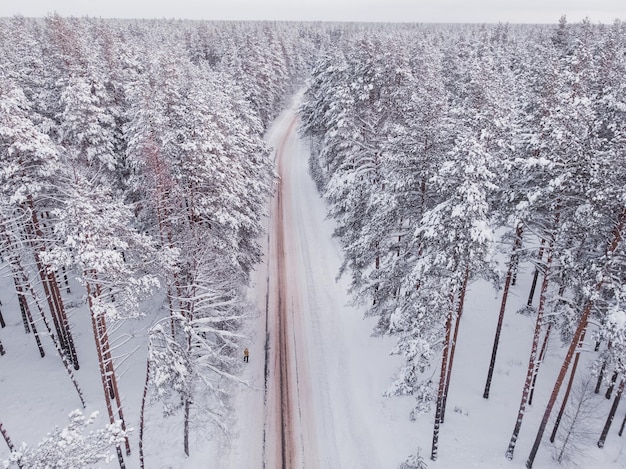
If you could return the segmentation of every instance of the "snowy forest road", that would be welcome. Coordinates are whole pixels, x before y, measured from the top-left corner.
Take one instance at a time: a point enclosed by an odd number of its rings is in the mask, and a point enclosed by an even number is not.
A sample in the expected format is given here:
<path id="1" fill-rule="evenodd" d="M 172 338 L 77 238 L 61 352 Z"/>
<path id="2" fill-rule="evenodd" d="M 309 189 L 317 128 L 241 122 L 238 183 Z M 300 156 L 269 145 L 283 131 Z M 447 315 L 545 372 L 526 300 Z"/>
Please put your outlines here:
<path id="1" fill-rule="evenodd" d="M 348 305 L 348 278 L 336 279 L 342 260 L 341 246 L 333 236 L 335 224 L 326 217 L 327 206 L 321 198 L 309 173 L 309 147 L 297 134 L 298 123 L 294 106 L 280 115 L 268 133 L 267 142 L 274 148 L 279 181 L 269 208 L 264 261 L 254 272 L 251 296 L 261 314 L 252 326 L 249 361 L 244 376 L 252 385 L 238 397 L 238 438 L 221 467 L 280 469 L 380 469 L 397 466 L 397 448 L 402 440 L 407 455 L 411 444 L 406 426 L 397 424 L 400 417 L 409 414 L 398 402 L 385 399 L 382 394 L 389 381 L 388 370 L 396 366 L 397 358 L 388 356 L 392 343 L 385 340 L 371 338 L 372 320 L 363 321 L 363 311 Z"/>
<path id="2" fill-rule="evenodd" d="M 298 368 L 297 355 L 297 344 L 304 342 L 298 335 L 296 310 L 301 311 L 298 305 L 298 275 L 293 270 L 293 264 L 287 261 L 287 254 L 292 259 L 294 254 L 293 223 L 289 217 L 290 189 L 286 175 L 286 167 L 296 134 L 297 117 L 293 116 L 276 149 L 276 166 L 280 177 L 271 211 L 270 246 L 268 285 L 268 293 L 266 331 L 266 350 L 274 353 L 266 353 L 266 360 L 271 360 L 266 366 L 265 384 L 266 420 L 264 467 L 287 469 L 302 467 L 304 449 L 302 443 L 303 432 L 302 417 L 306 402 L 300 402 L 300 375 L 304 372 Z M 303 382 L 308 382 L 308 376 L 303 376 Z M 266 372 L 274 369 L 273 373 Z"/>

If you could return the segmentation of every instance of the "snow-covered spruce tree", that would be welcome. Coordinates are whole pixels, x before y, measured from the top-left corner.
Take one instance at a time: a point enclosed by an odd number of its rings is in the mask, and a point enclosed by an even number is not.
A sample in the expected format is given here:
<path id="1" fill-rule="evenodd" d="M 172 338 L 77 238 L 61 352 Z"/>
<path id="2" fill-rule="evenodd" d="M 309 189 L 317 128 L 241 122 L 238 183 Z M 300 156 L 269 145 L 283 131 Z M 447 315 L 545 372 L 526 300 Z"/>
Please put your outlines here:
<path id="1" fill-rule="evenodd" d="M 113 448 L 120 445 L 126 437 L 126 433 L 123 429 L 120 420 L 103 428 L 85 433 L 88 426 L 93 425 L 96 420 L 97 412 L 86 418 L 80 411 L 76 410 L 69 414 L 70 423 L 63 429 L 56 428 L 35 447 L 30 447 L 24 444 L 18 448 L 13 448 L 9 460 L 4 461 L 4 468 L 16 467 L 34 469 L 67 468 L 85 469 L 102 462 L 107 463 L 116 457 L 112 453 Z"/>

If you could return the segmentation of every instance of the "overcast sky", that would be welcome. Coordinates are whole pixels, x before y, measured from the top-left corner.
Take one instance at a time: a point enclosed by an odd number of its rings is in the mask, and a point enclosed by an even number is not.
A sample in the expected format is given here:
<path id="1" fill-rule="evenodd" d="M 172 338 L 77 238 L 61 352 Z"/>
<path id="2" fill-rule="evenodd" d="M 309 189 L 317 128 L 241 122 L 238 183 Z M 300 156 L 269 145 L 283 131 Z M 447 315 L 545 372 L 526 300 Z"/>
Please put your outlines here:
<path id="1" fill-rule="evenodd" d="M 219 20 L 290 20 L 423 22 L 516 23 L 556 23 L 564 13 L 569 22 L 577 22 L 587 17 L 594 23 L 611 23 L 617 18 L 626 21 L 626 0 L 308 0 L 0 0 L 0 16 L 12 16 L 16 14 L 39 17 L 54 12 L 64 16 L 90 16 L 110 18 L 177 18 Z"/>

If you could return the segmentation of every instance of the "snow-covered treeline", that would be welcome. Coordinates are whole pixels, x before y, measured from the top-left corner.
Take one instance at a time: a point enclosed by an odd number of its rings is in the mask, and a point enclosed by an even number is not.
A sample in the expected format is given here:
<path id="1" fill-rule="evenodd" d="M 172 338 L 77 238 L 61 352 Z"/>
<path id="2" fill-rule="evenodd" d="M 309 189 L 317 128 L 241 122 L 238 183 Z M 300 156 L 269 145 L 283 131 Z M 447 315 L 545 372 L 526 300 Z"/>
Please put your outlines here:
<path id="1" fill-rule="evenodd" d="M 244 299 L 251 269 L 261 259 L 259 240 L 267 199 L 272 191 L 275 177 L 269 149 L 262 139 L 267 125 L 308 69 L 321 40 L 319 32 L 303 25 L 164 21 L 120 21 L 52 16 L 38 20 L 19 17 L 0 20 L 0 241 L 4 275 L 13 279 L 25 330 L 32 331 L 42 357 L 49 353 L 59 357 L 77 393 L 76 402 L 86 406 L 81 383 L 81 351 L 75 345 L 73 324 L 65 302 L 76 279 L 84 291 L 80 299 L 85 314 L 90 314 L 102 391 L 110 423 L 117 429 L 109 444 L 115 444 L 121 467 L 130 452 L 113 343 L 117 323 L 144 315 L 147 298 L 161 298 L 161 319 L 145 334 L 147 370 L 140 422 L 129 422 L 139 433 L 139 457 L 143 468 L 142 441 L 145 405 L 152 395 L 161 400 L 167 413 L 183 413 L 184 451 L 189 454 L 189 422 L 227 429 L 232 416 L 229 408 L 233 385 L 239 382 L 242 323 L 253 312 Z M 53 450 L 26 451 L 11 444 L 11 427 L 5 426 L 2 434 L 13 451 L 12 462 L 21 467 L 66 467 Z M 76 449 L 76 462 L 84 452 L 84 466 L 105 457 L 101 437 L 91 439 L 99 444 Z M 54 434 L 42 444 L 56 444 Z M 2 347 L 2 354 L 11 354 L 10 347 Z M 45 349 L 51 339 L 55 350 Z"/>
<path id="2" fill-rule="evenodd" d="M 568 24 L 564 18 L 556 26 L 396 26 L 369 32 L 321 54 L 300 110 L 303 134 L 308 137 L 313 151 L 311 170 L 328 203 L 346 254 L 343 271 L 351 273 L 354 301 L 369 304 L 369 314 L 378 318 L 376 333 L 397 337 L 396 352 L 406 360 L 388 394 L 415 396 L 414 417 L 436 405 L 431 459 L 437 459 L 439 428 L 443 421 L 466 292 L 476 279 L 485 279 L 501 290 L 502 303 L 494 343 L 484 397 L 489 398 L 492 376 L 509 286 L 515 283 L 519 263 L 534 265 L 536 273 L 526 312 L 537 317 L 518 417 L 506 455 L 512 458 L 522 421 L 549 334 L 559 334 L 567 352 L 526 467 L 530 468 L 560 390 L 567 384 L 566 403 L 581 348 L 596 350 L 598 388 L 609 379 L 619 387 L 615 403 L 619 402 L 626 378 L 623 367 L 626 332 L 626 248 L 622 240 L 626 226 L 626 27 L 619 21 L 612 25 Z M 616 403 L 608 417 L 598 445 L 602 445 L 615 411 Z"/>

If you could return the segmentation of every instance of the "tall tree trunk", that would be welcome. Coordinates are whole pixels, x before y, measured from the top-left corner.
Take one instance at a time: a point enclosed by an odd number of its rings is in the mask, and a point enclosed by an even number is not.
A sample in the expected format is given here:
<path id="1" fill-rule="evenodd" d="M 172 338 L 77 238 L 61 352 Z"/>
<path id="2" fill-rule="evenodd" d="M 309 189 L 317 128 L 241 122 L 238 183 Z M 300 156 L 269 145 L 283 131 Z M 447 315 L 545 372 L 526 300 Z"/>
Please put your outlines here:
<path id="1" fill-rule="evenodd" d="M 580 351 L 578 351 L 575 357 L 567 387 L 566 386 L 566 391 L 563 397 L 562 403 L 554 425 L 553 430 L 550 437 L 550 441 L 554 443 L 556 436 L 557 432 L 571 391 L 576 373 L 580 355 Z M 580 348 L 584 342 L 584 337 L 587 331 L 583 331 L 579 345 Z"/>
<path id="2" fill-rule="evenodd" d="M 536 383 L 537 378 L 540 367 L 544 360 L 547 352 L 547 346 L 551 332 L 553 324 L 551 321 L 547 326 L 546 330 L 539 355 L 533 374 L 532 382 L 528 402 L 529 405 L 532 405 Z"/>
<path id="3" fill-rule="evenodd" d="M 86 407 L 83 394 L 73 373 L 72 368 L 66 357 L 65 352 L 62 348 L 50 325 L 48 320 L 45 315 L 44 309 L 41 303 L 41 301 L 37 292 L 31 283 L 28 276 L 23 267 L 19 258 L 13 258 L 14 262 L 11 266 L 13 273 L 17 278 L 21 277 L 21 285 L 29 291 L 33 299 L 33 301 L 39 312 L 40 317 L 52 341 L 56 351 L 64 366 L 77 392 L 83 408 Z"/>
<path id="4" fill-rule="evenodd" d="M 101 338 L 98 323 L 97 315 L 94 310 L 93 306 L 94 298 L 92 288 L 88 281 L 86 284 L 88 304 L 92 321 L 92 325 L 98 360 L 102 385 L 104 393 L 106 406 L 110 424 L 115 424 L 115 416 L 113 408 L 109 389 L 110 385 L 107 379 L 107 375 L 106 366 L 103 355 Z M 120 468 L 125 469 L 125 464 L 120 444 L 116 444 L 116 451 Z"/>
<path id="5" fill-rule="evenodd" d="M 4 320 L 1 309 L 0 310 L 0 328 L 5 328 L 6 326 L 5 320 Z M 1 301 L 0 303 L 0 307 L 2 305 Z"/>
<path id="6" fill-rule="evenodd" d="M 447 373 L 444 393 L 441 416 L 441 423 L 443 423 L 445 419 L 445 414 L 450 381 L 454 358 L 460 322 L 463 310 L 464 302 L 469 275 L 469 268 L 466 268 L 465 274 L 461 290 L 459 294 L 459 302 L 457 307 L 456 318 L 452 342 L 450 348 L 450 354 L 447 369 Z"/>
<path id="7" fill-rule="evenodd" d="M 525 413 L 526 406 L 530 392 L 530 388 L 535 368 L 539 340 L 543 323 L 543 315 L 545 307 L 546 295 L 549 282 L 549 273 L 552 261 L 553 249 L 553 240 L 550 243 L 546 265 L 540 293 L 540 297 L 530 356 L 528 365 L 526 378 L 523 389 L 520 405 L 516 422 L 506 454 L 507 459 L 512 460 L 515 448 Z"/>
<path id="8" fill-rule="evenodd" d="M 27 322 L 26 324 L 32 332 L 34 336 L 38 349 L 39 353 L 42 358 L 45 357 L 45 352 L 43 348 L 41 340 L 30 310 L 26 297 L 24 293 L 23 288 L 17 277 L 15 271 L 13 274 L 13 278 L 20 308 L 23 316 Z"/>
<path id="9" fill-rule="evenodd" d="M 15 278 L 13 278 L 17 295 L 20 312 L 25 333 L 27 334 L 31 333 L 31 329 L 29 323 L 26 312 L 26 305 L 24 304 L 24 300 L 23 295 L 20 294 L 19 288 L 19 284 Z"/>
<path id="10" fill-rule="evenodd" d="M 145 423 L 145 408 L 147 397 L 148 389 L 150 378 L 150 361 L 149 358 L 146 362 L 146 374 L 141 404 L 140 411 L 139 434 L 139 452 L 140 468 L 143 469 L 145 468 L 144 456 L 143 447 L 143 442 Z"/>
<path id="11" fill-rule="evenodd" d="M 532 448 L 526 463 L 527 469 L 531 469 L 542 438 L 565 375 L 568 369 L 575 351 L 579 343 L 583 333 L 586 330 L 589 316 L 593 306 L 593 301 L 589 300 L 586 304 L 571 342 L 563 362 L 551 395 L 547 405 Z M 624 224 L 626 221 L 626 207 L 618 217 L 618 221 L 613 231 L 613 237 L 607 248 L 607 255 L 612 254 L 616 249 L 619 243 L 622 239 L 622 232 Z M 600 291 L 604 283 L 604 276 L 597 282 L 595 290 Z"/>
<path id="12" fill-rule="evenodd" d="M 609 430 L 613 420 L 623 392 L 626 381 L 625 381 L 624 377 L 620 382 L 620 383 L 606 421 L 597 445 L 599 448 L 603 448 Z"/>
<path id="13" fill-rule="evenodd" d="M 538 279 L 539 271 L 538 267 L 535 267 L 532 281 L 528 299 L 527 306 L 531 306 L 533 300 Z M 541 262 L 543 256 L 545 240 L 546 239 L 542 239 L 539 251 L 538 252 L 538 262 Z"/>
<path id="14" fill-rule="evenodd" d="M 617 381 L 618 373 L 617 371 L 614 371 L 609 386 L 608 385 L 605 395 L 606 400 L 610 400 L 615 383 Z"/>
<path id="15" fill-rule="evenodd" d="M 184 404 L 184 436 L 183 434 L 184 439 L 183 444 L 184 442 L 184 451 L 186 456 L 189 456 L 190 453 L 189 448 L 189 426 L 190 404 L 190 399 L 186 397 Z"/>
<path id="16" fill-rule="evenodd" d="M 439 431 L 442 420 L 443 399 L 445 387 L 445 381 L 447 373 L 448 354 L 450 343 L 452 317 L 453 313 L 453 306 L 452 303 L 446 320 L 444 345 L 442 353 L 442 359 L 436 406 L 431 455 L 431 460 L 436 461 L 438 454 L 438 445 Z M 454 295 L 452 296 L 451 303 L 453 302 Z"/>
<path id="17" fill-rule="evenodd" d="M 34 256 L 46 297 L 61 346 L 65 351 L 68 358 L 73 364 L 75 369 L 79 369 L 78 359 L 72 336 L 57 281 L 55 275 L 42 262 L 39 253 L 45 251 L 45 245 L 43 242 L 43 235 L 34 206 L 32 198 L 28 198 L 28 205 L 30 209 L 32 229 L 31 235 L 34 246 L 33 252 Z"/>
<path id="18" fill-rule="evenodd" d="M 495 333 L 490 362 L 483 397 L 488 400 L 494 371 L 499 344 L 505 310 L 510 286 L 512 282 L 513 272 L 516 257 L 521 244 L 522 227 L 519 223 L 516 229 L 516 237 L 514 243 L 504 286 L 502 300 L 497 325 Z"/>
<path id="19" fill-rule="evenodd" d="M 0 422 L 0 432 L 2 435 L 8 447 L 11 452 L 15 451 L 15 448 L 8 434 L 1 421 Z M 22 464 L 18 461 L 17 463 L 18 467 L 22 468 Z"/>
<path id="20" fill-rule="evenodd" d="M 107 378 L 107 382 L 110 398 L 114 401 L 121 424 L 122 429 L 126 432 L 126 426 L 117 381 L 111 350 L 106 319 L 103 315 L 98 315 L 96 322 L 100 339 L 101 352 L 104 362 L 105 373 Z M 125 446 L 127 455 L 132 454 L 128 437 L 125 437 Z M 96 297 L 101 297 L 102 293 L 100 284 L 96 283 L 95 287 Z M 96 279 L 96 274 L 94 271 L 93 278 Z"/>

